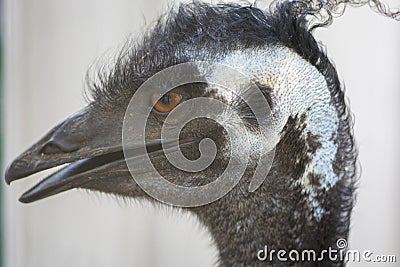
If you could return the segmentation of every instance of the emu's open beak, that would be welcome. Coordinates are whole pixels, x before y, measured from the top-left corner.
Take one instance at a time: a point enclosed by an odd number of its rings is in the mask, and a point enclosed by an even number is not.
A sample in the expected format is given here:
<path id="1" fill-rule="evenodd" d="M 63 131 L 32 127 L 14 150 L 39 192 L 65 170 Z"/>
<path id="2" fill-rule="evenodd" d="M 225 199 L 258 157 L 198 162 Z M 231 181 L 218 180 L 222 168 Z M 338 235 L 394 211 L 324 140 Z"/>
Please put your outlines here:
<path id="1" fill-rule="evenodd" d="M 95 118 L 89 107 L 73 115 L 47 133 L 44 137 L 14 160 L 6 170 L 5 179 L 8 185 L 14 181 L 44 170 L 67 163 L 71 164 L 52 174 L 40 182 L 21 196 L 20 201 L 24 203 L 29 203 L 73 188 L 82 187 L 87 183 L 92 182 L 97 179 L 103 179 L 111 176 L 120 175 L 130 175 L 124 159 L 121 143 L 122 117 L 118 118 Z M 155 138 L 147 144 L 146 142 L 147 153 L 160 152 L 161 148 L 159 139 Z M 139 173 L 144 170 L 138 170 Z M 136 155 L 139 157 L 144 155 Z"/>
<path id="2" fill-rule="evenodd" d="M 5 174 L 5 179 L 8 185 L 13 181 L 26 177 L 37 172 L 67 163 L 71 164 L 49 176 L 21 196 L 20 201 L 26 203 L 35 201 L 79 186 L 96 177 L 91 175 L 108 165 L 123 160 L 123 155 L 121 145 L 121 136 L 117 120 L 104 119 L 100 120 L 93 118 L 90 113 L 90 108 L 88 107 L 71 116 L 48 132 L 45 136 L 14 160 L 8 167 Z M 114 122 L 117 125 L 109 125 Z"/>

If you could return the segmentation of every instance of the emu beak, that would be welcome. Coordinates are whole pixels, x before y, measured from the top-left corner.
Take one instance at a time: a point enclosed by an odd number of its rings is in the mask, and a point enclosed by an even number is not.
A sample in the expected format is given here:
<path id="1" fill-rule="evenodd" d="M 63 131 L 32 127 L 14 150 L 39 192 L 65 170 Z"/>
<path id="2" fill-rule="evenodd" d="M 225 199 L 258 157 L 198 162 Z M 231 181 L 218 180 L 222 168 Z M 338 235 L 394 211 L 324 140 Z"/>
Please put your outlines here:
<path id="1" fill-rule="evenodd" d="M 82 110 L 74 114 L 63 122 L 52 129 L 42 138 L 28 149 L 16 158 L 8 167 L 5 174 L 5 180 L 7 184 L 35 173 L 67 163 L 71 164 L 49 176 L 31 189 L 21 196 L 20 201 L 25 203 L 35 201 L 79 186 L 93 178 L 90 172 L 96 172 L 99 167 L 124 159 L 121 147 L 121 136 L 118 124 L 122 124 L 122 120 L 96 119 L 92 116 L 90 107 L 87 107 Z"/>
<path id="2" fill-rule="evenodd" d="M 48 132 L 45 136 L 15 159 L 7 168 L 5 178 L 7 184 L 35 173 L 67 163 L 72 163 L 47 177 L 22 195 L 19 200 L 24 203 L 30 203 L 73 188 L 84 187 L 87 183 L 102 179 L 111 178 L 115 179 L 115 175 L 131 175 L 126 165 L 121 144 L 122 115 L 118 118 L 95 118 L 95 112 L 91 112 L 90 106 L 79 112 L 71 116 Z M 147 154 L 161 152 L 160 140 L 155 137 L 146 143 Z M 138 173 L 144 172 L 139 167 Z"/>

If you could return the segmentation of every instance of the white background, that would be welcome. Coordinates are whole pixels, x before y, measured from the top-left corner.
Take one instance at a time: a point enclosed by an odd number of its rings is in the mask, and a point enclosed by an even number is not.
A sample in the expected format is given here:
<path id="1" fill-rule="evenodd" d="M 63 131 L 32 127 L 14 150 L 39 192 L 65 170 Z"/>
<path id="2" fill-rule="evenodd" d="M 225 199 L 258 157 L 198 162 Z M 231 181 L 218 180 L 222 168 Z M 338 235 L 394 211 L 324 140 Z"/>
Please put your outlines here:
<path id="1" fill-rule="evenodd" d="M 107 62 L 130 35 L 135 39 L 168 5 L 166 0 L 135 1 L 121 0 L 116 1 L 96 0 L 85 1 L 71 0 L 12 1 L 6 0 L 1 18 L 5 37 L 5 95 L 1 114 L 5 120 L 5 129 L 1 129 L 5 137 L 5 164 L 33 143 L 54 125 L 85 105 L 82 95 L 86 70 L 94 64 Z M 6 267 L 34 267 L 141 266 L 213 266 L 217 255 L 209 234 L 191 216 L 153 207 L 145 203 L 132 202 L 128 203 L 106 195 L 73 190 L 30 205 L 21 204 L 17 200 L 21 194 L 45 175 L 42 173 L 7 187 L 3 181 L 4 225 Z M 399 179 L 400 91 L 400 23 L 375 14 L 367 8 L 354 9 L 348 8 L 345 15 L 335 21 L 334 25 L 327 29 L 319 30 L 316 36 L 326 44 L 330 56 L 336 64 L 341 80 L 345 82 L 355 120 L 355 133 L 360 153 L 362 176 L 359 184 L 357 205 L 353 214 L 350 242 L 351 249 L 368 249 L 378 254 L 396 254 L 400 262 L 400 218 L 398 210 L 400 183 Z M 385 266 L 384 264 L 370 264 L 367 266 Z M 400 266 L 398 262 L 387 266 Z"/>

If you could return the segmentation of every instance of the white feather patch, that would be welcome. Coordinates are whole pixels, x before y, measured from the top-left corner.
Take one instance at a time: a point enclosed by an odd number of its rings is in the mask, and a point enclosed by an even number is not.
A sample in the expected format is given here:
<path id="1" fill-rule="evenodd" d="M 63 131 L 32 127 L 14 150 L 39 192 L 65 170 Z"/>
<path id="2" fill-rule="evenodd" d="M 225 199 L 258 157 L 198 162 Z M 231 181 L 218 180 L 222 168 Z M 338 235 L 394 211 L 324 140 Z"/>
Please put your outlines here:
<path id="1" fill-rule="evenodd" d="M 307 165 L 305 171 L 300 180 L 295 181 L 303 187 L 302 192 L 308 195 L 307 203 L 315 219 L 320 220 L 325 212 L 316 197 L 318 192 L 327 191 L 335 185 L 339 178 L 334 172 L 332 167 L 338 147 L 335 143 L 339 122 L 338 114 L 331 102 L 330 92 L 323 76 L 317 69 L 289 48 L 278 45 L 269 45 L 261 48 L 238 50 L 218 59 L 213 58 L 219 63 L 227 65 L 238 70 L 247 76 L 253 81 L 272 89 L 272 97 L 274 102 L 273 117 L 273 125 L 275 136 L 275 145 L 279 142 L 281 132 L 290 116 L 297 116 L 306 115 L 305 120 L 306 126 L 303 132 L 304 139 L 308 132 L 317 137 L 321 145 L 311 157 L 311 161 Z M 217 77 L 228 83 L 236 84 L 236 87 L 241 87 L 246 85 L 237 86 L 238 81 L 233 77 L 227 77 L 222 73 L 213 73 L 213 78 Z M 307 176 L 311 173 L 320 176 L 319 186 L 312 185 Z M 224 97 L 229 104 L 233 96 L 228 90 L 222 90 L 217 93 Z"/>

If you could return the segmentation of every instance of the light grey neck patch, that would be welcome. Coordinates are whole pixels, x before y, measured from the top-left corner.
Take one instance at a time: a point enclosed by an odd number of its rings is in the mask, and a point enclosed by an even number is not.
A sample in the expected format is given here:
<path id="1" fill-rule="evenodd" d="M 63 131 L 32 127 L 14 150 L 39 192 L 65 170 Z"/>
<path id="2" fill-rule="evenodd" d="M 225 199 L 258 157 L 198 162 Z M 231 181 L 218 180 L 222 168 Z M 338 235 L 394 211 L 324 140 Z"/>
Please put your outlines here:
<path id="1" fill-rule="evenodd" d="M 339 120 L 336 110 L 331 101 L 331 95 L 323 75 L 313 66 L 289 48 L 278 45 L 269 45 L 261 48 L 235 51 L 222 58 L 217 59 L 217 63 L 224 64 L 236 69 L 248 76 L 255 82 L 266 87 L 272 88 L 271 96 L 274 107 L 272 111 L 273 117 L 272 127 L 275 134 L 275 145 L 280 141 L 282 131 L 289 117 L 305 116 L 305 126 L 302 136 L 305 140 L 309 133 L 318 138 L 320 145 L 313 153 L 307 152 L 310 160 L 305 167 L 305 171 L 299 180 L 293 182 L 302 186 L 302 193 L 307 195 L 307 203 L 314 218 L 319 221 L 325 212 L 317 197 L 332 188 L 337 182 L 339 178 L 333 171 L 333 165 L 338 147 L 335 143 L 337 135 Z M 229 102 L 232 97 L 231 92 L 222 89 L 219 93 Z M 212 75 L 229 79 L 234 83 L 239 82 L 231 77 L 225 77 L 223 73 L 213 73 Z M 311 176 L 319 179 L 317 183 L 309 181 Z M 252 138 L 262 138 L 260 135 Z"/>

